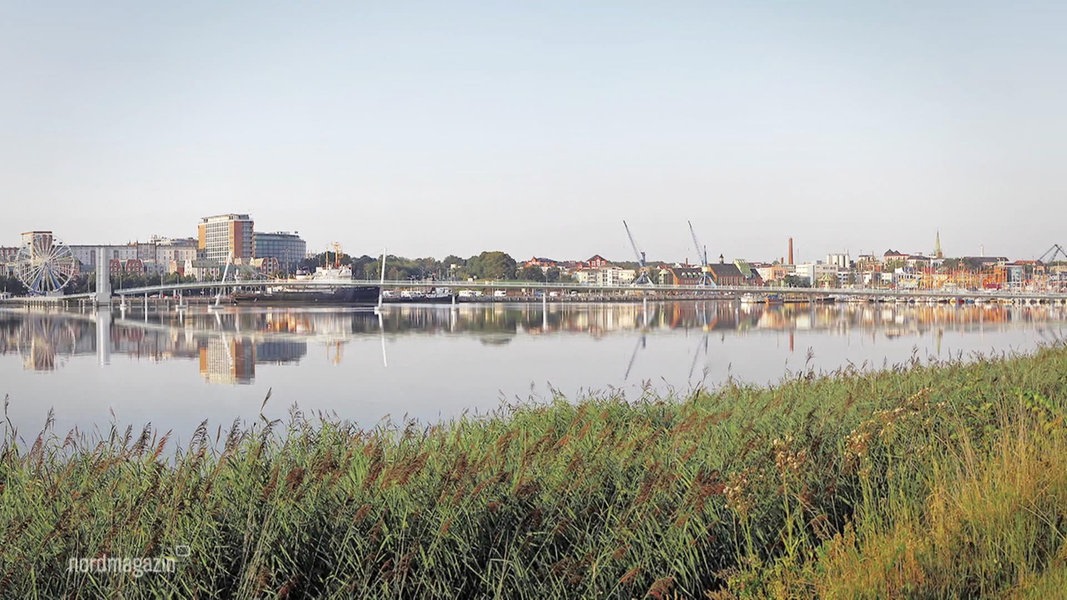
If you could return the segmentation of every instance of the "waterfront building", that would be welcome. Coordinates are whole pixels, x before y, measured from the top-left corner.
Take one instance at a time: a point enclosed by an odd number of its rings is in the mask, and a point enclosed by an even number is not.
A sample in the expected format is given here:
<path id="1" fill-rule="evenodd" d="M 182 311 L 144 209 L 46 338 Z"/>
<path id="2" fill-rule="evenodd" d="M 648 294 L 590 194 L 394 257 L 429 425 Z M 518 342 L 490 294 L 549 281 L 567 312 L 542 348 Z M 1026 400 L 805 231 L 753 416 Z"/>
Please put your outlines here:
<path id="1" fill-rule="evenodd" d="M 909 255 L 895 250 L 890 249 L 883 254 L 882 261 L 883 265 L 889 265 L 893 266 L 897 265 L 904 264 Z"/>
<path id="2" fill-rule="evenodd" d="M 835 265 L 828 264 L 820 262 L 814 263 L 796 264 L 795 275 L 813 287 L 835 284 L 839 281 L 838 274 L 839 268 Z"/>
<path id="3" fill-rule="evenodd" d="M 560 266 L 560 262 L 556 260 L 542 257 L 533 257 L 521 265 L 525 268 L 530 267 L 538 267 L 542 269 L 542 271 L 547 271 L 547 269 Z"/>
<path id="4" fill-rule="evenodd" d="M 597 279 L 597 270 L 585 268 L 577 268 L 569 272 L 575 282 L 581 285 L 588 285 L 596 283 Z"/>
<path id="5" fill-rule="evenodd" d="M 707 265 L 709 275 L 714 283 L 719 286 L 736 286 L 745 285 L 745 278 L 736 265 L 722 262 L 716 264 L 714 263 Z"/>
<path id="6" fill-rule="evenodd" d="M 187 238 L 173 239 L 153 236 L 151 240 L 155 245 L 154 262 L 164 268 L 167 274 L 177 273 L 183 275 L 186 263 L 197 258 L 197 240 L 193 238 Z"/>
<path id="7" fill-rule="evenodd" d="M 637 274 L 634 269 L 627 269 L 613 265 L 609 265 L 601 268 L 579 268 L 574 270 L 569 273 L 573 278 L 576 283 L 584 285 L 613 286 L 630 285 L 636 278 Z"/>
<path id="8" fill-rule="evenodd" d="M 632 283 L 636 276 L 635 271 L 631 269 L 626 269 L 616 266 L 607 266 L 599 269 L 595 269 L 597 285 L 608 286 L 617 286 Z"/>
<path id="9" fill-rule="evenodd" d="M 172 239 L 153 235 L 147 243 L 137 241 L 119 245 L 111 244 L 73 245 L 69 246 L 74 257 L 79 263 L 82 271 L 90 272 L 95 270 L 98 250 L 104 250 L 104 259 L 108 262 L 110 271 L 114 273 L 125 271 L 124 266 L 131 261 L 140 261 L 143 272 L 158 274 L 184 273 L 185 262 L 196 259 L 197 252 L 197 242 L 194 238 Z"/>
<path id="10" fill-rule="evenodd" d="M 248 214 L 230 213 L 201 218 L 198 228 L 198 250 L 205 260 L 221 265 L 231 260 L 239 264 L 248 264 L 250 260 L 256 256 L 255 251 L 254 223 Z"/>
<path id="11" fill-rule="evenodd" d="M 606 259 L 598 254 L 590 258 L 585 261 L 584 260 L 585 264 L 594 269 L 598 269 L 609 266 L 610 262 Z"/>
<path id="12" fill-rule="evenodd" d="M 795 265 L 791 265 L 780 263 L 776 263 L 768 265 L 765 264 L 753 267 L 760 279 L 765 282 L 771 282 L 778 283 L 783 281 L 795 272 Z"/>
<path id="13" fill-rule="evenodd" d="M 658 284 L 668 286 L 692 286 L 699 285 L 702 278 L 702 270 L 700 266 L 688 265 L 677 265 L 671 266 L 665 265 L 660 267 L 658 274 Z"/>
<path id="14" fill-rule="evenodd" d="M 14 276 L 16 269 L 16 259 L 19 248 L 17 247 L 0 247 L 0 276 Z"/>
<path id="15" fill-rule="evenodd" d="M 281 231 L 272 233 L 262 232 L 254 232 L 254 238 L 255 258 L 260 259 L 270 258 L 275 260 L 266 262 L 274 271 L 266 274 L 273 274 L 279 272 L 290 273 L 294 272 L 299 264 L 306 255 L 307 251 L 306 242 L 295 233 Z"/>
<path id="16" fill-rule="evenodd" d="M 753 265 L 742 259 L 735 259 L 734 263 L 743 277 L 744 281 L 743 285 L 758 286 L 764 286 L 765 282 L 758 270 Z"/>
<path id="17" fill-rule="evenodd" d="M 913 254 L 908 256 L 905 262 L 907 266 L 916 269 L 926 268 L 931 266 L 931 258 L 921 254 Z"/>
<path id="18" fill-rule="evenodd" d="M 840 269 L 848 269 L 852 267 L 852 262 L 849 253 L 835 253 L 833 254 L 828 254 L 826 260 L 826 264 L 834 265 Z"/>
<path id="19" fill-rule="evenodd" d="M 975 265 L 981 268 L 994 266 L 998 264 L 1004 264 L 1008 262 L 1008 258 L 1003 256 L 966 256 L 961 259 L 964 263 L 971 265 Z"/>
<path id="20" fill-rule="evenodd" d="M 128 260 L 138 259 L 138 255 L 136 243 L 133 244 L 113 245 L 71 245 L 70 248 L 74 257 L 78 260 L 84 270 L 91 271 L 95 269 L 96 262 L 97 250 L 104 249 L 104 259 L 110 262 L 115 261 L 122 263 Z"/>

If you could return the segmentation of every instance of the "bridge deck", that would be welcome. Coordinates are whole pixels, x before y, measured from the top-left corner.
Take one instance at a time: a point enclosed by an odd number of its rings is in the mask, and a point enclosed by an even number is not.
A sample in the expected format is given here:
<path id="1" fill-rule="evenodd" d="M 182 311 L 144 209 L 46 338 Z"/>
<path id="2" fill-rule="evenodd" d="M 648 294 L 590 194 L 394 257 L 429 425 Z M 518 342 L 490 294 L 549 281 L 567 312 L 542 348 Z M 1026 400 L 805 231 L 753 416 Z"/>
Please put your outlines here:
<path id="1" fill-rule="evenodd" d="M 1067 302 L 1067 292 L 1040 290 L 929 290 L 862 288 L 789 288 L 742 286 L 661 286 L 599 285 L 503 281 L 405 281 L 384 281 L 383 289 L 414 289 L 447 288 L 453 290 L 510 291 L 525 290 L 527 294 L 576 291 L 583 294 L 620 295 L 632 295 L 636 297 L 669 297 L 681 295 L 707 297 L 738 297 L 745 294 L 763 295 L 782 294 L 797 297 L 825 297 L 829 296 L 869 298 L 1000 299 L 1050 301 Z M 342 283 L 332 282 L 262 280 L 234 282 L 203 282 L 149 286 L 114 290 L 113 295 L 127 298 L 127 302 L 134 297 L 172 294 L 189 291 L 211 290 L 211 296 L 236 288 L 251 289 L 281 286 L 306 289 L 344 287 L 378 286 L 378 281 L 356 280 Z M 26 304 L 49 304 L 93 300 L 95 294 L 78 294 L 65 296 L 46 296 L 6 298 L 1 303 Z M 490 295 L 484 300 L 493 300 Z"/>

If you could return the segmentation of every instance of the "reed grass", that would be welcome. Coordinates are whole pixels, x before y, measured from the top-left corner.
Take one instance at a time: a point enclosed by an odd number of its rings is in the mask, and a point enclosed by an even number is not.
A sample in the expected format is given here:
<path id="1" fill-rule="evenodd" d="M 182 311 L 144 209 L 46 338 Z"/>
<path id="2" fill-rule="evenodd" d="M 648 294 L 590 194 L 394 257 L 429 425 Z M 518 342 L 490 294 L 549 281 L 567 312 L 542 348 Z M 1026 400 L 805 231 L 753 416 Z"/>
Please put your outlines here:
<path id="1" fill-rule="evenodd" d="M 769 388 L 730 383 L 717 390 L 655 395 L 631 403 L 614 393 L 511 407 L 430 426 L 409 421 L 362 429 L 332 416 L 303 414 L 294 408 L 287 420 L 210 429 L 205 422 L 186 441 L 152 430 L 112 430 L 104 436 L 57 435 L 49 422 L 38 436 L 25 440 L 8 421 L 0 451 L 0 589 L 2 597 L 377 598 L 715 597 L 719 598 L 1047 596 L 1067 582 L 1067 349 L 1056 346 L 1025 356 L 980 357 L 934 365 L 908 364 L 873 373 L 851 368 L 824 375 L 806 371 Z M 172 556 L 181 548 L 174 573 L 98 573 L 67 570 L 70 558 Z"/>

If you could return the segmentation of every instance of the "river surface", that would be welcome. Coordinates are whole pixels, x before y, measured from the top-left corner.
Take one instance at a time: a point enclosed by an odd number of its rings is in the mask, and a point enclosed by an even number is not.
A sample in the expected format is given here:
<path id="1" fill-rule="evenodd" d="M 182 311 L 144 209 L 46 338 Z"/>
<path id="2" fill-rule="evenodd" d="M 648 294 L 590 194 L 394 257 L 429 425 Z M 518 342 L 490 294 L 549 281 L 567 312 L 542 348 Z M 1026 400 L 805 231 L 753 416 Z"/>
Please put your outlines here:
<path id="1" fill-rule="evenodd" d="M 412 418 L 428 424 L 465 413 L 485 413 L 508 403 L 550 400 L 556 391 L 569 398 L 612 391 L 635 400 L 646 390 L 684 393 L 701 386 L 713 388 L 730 379 L 766 385 L 807 370 L 830 371 L 843 367 L 880 368 L 916 359 L 923 361 L 1005 352 L 1025 352 L 1067 336 L 1067 312 L 1063 307 L 1041 306 L 867 304 L 750 306 L 724 301 L 633 304 L 466 304 L 453 307 L 386 305 L 381 318 L 372 311 L 348 309 L 236 308 L 62 313 L 0 308 L 0 397 L 7 396 L 7 417 L 23 438 L 34 438 L 53 408 L 57 431 L 105 432 L 113 425 L 153 426 L 185 440 L 202 420 L 225 429 L 237 418 L 247 424 L 257 421 L 267 393 L 271 395 L 262 411 L 267 418 L 284 418 L 294 404 L 306 415 L 328 414 L 366 426 Z"/>

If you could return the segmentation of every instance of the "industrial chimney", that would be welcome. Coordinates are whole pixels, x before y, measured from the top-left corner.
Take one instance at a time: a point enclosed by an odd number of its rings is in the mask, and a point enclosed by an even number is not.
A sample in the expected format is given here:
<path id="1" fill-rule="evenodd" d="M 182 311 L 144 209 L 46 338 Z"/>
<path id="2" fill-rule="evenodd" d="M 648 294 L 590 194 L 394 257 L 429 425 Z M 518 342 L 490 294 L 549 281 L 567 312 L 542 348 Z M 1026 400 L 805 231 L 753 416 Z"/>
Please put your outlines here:
<path id="1" fill-rule="evenodd" d="M 793 238 L 791 236 L 788 240 L 788 257 L 787 255 L 788 260 L 787 265 L 794 265 L 794 261 Z"/>

